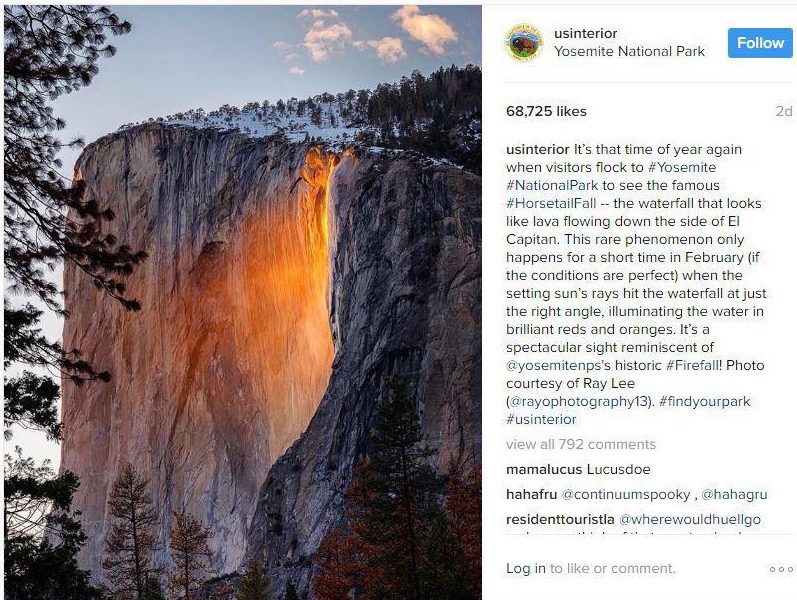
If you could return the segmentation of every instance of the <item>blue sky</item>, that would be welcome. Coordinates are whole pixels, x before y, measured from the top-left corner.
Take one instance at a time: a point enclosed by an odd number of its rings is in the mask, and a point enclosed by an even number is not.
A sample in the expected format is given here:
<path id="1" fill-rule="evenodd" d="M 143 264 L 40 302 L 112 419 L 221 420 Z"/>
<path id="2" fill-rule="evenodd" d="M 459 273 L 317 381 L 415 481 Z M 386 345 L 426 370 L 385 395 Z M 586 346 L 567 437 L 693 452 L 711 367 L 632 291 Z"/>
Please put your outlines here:
<path id="1" fill-rule="evenodd" d="M 117 6 L 114 11 L 133 25 L 132 33 L 111 40 L 118 50 L 116 57 L 99 61 L 100 72 L 90 87 L 56 100 L 55 111 L 67 121 L 67 128 L 61 135 L 64 140 L 81 135 L 88 143 L 123 124 L 201 106 L 209 111 L 226 103 L 241 106 L 248 101 L 308 96 L 325 91 L 334 92 L 373 86 L 382 82 L 392 82 L 417 68 L 426 74 L 442 65 L 481 63 L 481 14 L 478 6 L 409 6 L 328 6 L 324 7 L 272 6 Z M 77 152 L 64 153 L 64 172 L 70 174 Z"/>

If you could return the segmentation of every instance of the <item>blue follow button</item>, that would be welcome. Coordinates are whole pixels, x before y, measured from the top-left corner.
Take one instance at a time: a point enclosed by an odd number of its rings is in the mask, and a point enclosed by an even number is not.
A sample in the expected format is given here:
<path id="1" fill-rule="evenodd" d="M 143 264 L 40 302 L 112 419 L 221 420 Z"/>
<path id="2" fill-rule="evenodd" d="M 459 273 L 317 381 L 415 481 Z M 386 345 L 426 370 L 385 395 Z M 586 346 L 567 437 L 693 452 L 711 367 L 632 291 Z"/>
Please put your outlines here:
<path id="1" fill-rule="evenodd" d="M 793 30 L 789 28 L 730 28 L 728 32 L 728 57 L 733 58 L 793 58 Z"/>

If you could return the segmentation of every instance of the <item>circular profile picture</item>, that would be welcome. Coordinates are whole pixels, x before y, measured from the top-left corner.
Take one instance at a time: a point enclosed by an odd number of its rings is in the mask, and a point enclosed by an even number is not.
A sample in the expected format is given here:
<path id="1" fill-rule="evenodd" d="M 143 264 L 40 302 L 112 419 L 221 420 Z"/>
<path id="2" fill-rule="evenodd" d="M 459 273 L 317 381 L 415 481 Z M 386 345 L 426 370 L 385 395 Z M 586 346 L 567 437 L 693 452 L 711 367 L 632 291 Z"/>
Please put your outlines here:
<path id="1" fill-rule="evenodd" d="M 534 26 L 522 24 L 514 27 L 507 34 L 505 40 L 505 45 L 510 55 L 514 58 L 521 61 L 528 61 L 537 57 L 542 49 L 543 43 L 543 39 L 541 33 Z"/>

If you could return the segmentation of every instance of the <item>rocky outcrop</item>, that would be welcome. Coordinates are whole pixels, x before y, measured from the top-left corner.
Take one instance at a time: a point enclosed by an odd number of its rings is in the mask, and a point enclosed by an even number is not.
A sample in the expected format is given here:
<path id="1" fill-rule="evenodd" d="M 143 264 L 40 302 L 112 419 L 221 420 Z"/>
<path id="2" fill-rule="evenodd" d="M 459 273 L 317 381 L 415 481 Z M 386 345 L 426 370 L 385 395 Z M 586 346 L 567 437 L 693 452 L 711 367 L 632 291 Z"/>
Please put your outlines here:
<path id="1" fill-rule="evenodd" d="M 384 161 L 370 159 L 344 162 L 335 174 L 333 193 L 335 236 L 332 267 L 333 302 L 331 316 L 338 349 L 328 390 L 306 432 L 272 468 L 262 490 L 249 534 L 249 557 L 266 560 L 279 588 L 290 578 L 303 589 L 308 586 L 311 572 L 309 560 L 324 534 L 343 512 L 343 496 L 356 460 L 365 450 L 370 422 L 381 399 L 387 395 L 392 377 L 400 377 L 415 391 L 426 441 L 438 449 L 437 463 L 443 471 L 479 449 L 480 395 L 480 184 L 478 178 L 451 167 L 438 167 L 412 155 Z"/>
<path id="2" fill-rule="evenodd" d="M 151 476 L 153 497 L 161 516 L 158 535 L 165 542 L 174 509 L 188 508 L 213 527 L 214 568 L 220 573 L 236 570 L 248 556 L 266 560 L 278 590 L 290 579 L 305 589 L 310 578 L 309 559 L 323 534 L 341 515 L 343 493 L 357 457 L 365 450 L 369 423 L 393 376 L 401 376 L 415 392 L 426 439 L 439 450 L 436 460 L 441 471 L 480 451 L 480 178 L 407 152 L 388 156 L 362 151 L 337 157 L 298 143 L 251 139 L 239 134 L 152 124 L 103 137 L 86 149 L 77 166 L 90 197 L 111 206 L 117 214 L 111 229 L 124 242 L 151 255 L 127 282 L 143 309 L 129 314 L 101 295 L 73 268 L 65 269 L 66 308 L 65 347 L 78 347 L 88 361 L 113 373 L 110 384 L 65 385 L 62 467 L 78 473 L 82 484 L 75 501 L 90 539 L 82 558 L 97 574 L 107 527 L 106 498 L 118 470 L 128 461 Z"/>

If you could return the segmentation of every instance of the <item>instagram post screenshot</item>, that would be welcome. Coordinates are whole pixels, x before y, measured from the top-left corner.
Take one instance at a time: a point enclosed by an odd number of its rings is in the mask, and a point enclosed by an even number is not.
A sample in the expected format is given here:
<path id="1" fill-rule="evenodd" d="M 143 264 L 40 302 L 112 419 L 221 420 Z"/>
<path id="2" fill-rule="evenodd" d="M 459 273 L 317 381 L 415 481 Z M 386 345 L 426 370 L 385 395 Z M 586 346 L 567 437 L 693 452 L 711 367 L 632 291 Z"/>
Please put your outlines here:
<path id="1" fill-rule="evenodd" d="M 797 349 L 797 65 L 794 55 L 795 2 L 441 2 L 425 4 L 263 2 L 125 2 L 106 5 L 4 2 L 3 473 L 3 599 L 15 600 L 797 600 Z"/>

